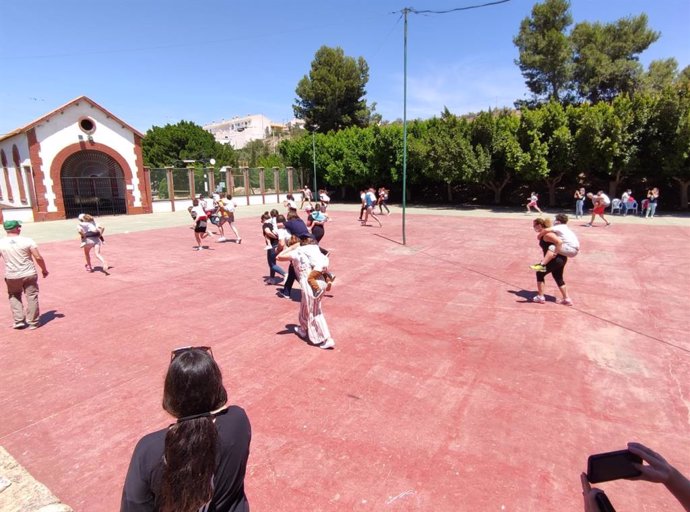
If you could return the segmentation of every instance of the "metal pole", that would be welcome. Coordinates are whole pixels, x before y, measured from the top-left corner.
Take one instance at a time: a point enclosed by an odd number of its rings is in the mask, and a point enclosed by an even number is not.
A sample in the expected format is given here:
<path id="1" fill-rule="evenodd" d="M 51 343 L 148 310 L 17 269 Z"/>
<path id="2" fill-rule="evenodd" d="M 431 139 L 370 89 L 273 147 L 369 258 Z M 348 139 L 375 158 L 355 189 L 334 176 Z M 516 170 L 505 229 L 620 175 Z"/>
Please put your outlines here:
<path id="1" fill-rule="evenodd" d="M 403 169 L 402 192 L 402 241 L 403 245 L 406 245 L 406 184 L 407 162 L 407 134 L 406 111 L 407 81 L 407 41 L 408 19 L 409 8 L 403 9 L 404 17 L 404 86 L 403 109 Z"/>
<path id="2" fill-rule="evenodd" d="M 312 139 L 313 159 L 314 187 L 313 192 L 314 196 L 317 200 L 318 202 L 317 184 L 316 158 L 315 139 L 315 133 L 316 132 L 312 131 Z"/>

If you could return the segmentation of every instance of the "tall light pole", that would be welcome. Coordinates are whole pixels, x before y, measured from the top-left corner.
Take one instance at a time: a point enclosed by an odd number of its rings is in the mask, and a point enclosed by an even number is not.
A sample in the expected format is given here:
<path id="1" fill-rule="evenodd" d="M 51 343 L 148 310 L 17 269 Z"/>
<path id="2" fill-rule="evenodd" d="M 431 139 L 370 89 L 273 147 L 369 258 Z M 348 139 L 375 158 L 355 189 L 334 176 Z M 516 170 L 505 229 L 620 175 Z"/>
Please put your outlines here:
<path id="1" fill-rule="evenodd" d="M 407 170 L 407 121 L 406 117 L 407 97 L 407 54 L 408 14 L 446 14 L 454 12 L 480 8 L 506 3 L 511 0 L 495 0 L 483 4 L 467 6 L 440 11 L 426 10 L 418 10 L 408 7 L 401 10 L 404 20 L 404 80 L 403 85 L 404 89 L 403 94 L 403 166 L 402 189 L 402 243 L 406 246 L 406 231 L 405 227 L 406 215 L 406 192 Z"/>
<path id="2" fill-rule="evenodd" d="M 316 126 L 312 126 L 312 134 L 313 166 L 313 176 L 314 180 L 313 184 L 314 188 L 313 191 L 314 197 L 318 197 L 317 190 L 318 192 L 317 183 L 316 157 L 315 134 Z"/>
<path id="3" fill-rule="evenodd" d="M 403 103 L 403 167 L 402 190 L 402 244 L 406 246 L 406 192 L 407 170 L 407 122 L 406 117 L 407 95 L 407 43 L 408 21 L 408 13 L 412 10 L 409 8 L 403 8 L 404 22 L 404 80 Z"/>

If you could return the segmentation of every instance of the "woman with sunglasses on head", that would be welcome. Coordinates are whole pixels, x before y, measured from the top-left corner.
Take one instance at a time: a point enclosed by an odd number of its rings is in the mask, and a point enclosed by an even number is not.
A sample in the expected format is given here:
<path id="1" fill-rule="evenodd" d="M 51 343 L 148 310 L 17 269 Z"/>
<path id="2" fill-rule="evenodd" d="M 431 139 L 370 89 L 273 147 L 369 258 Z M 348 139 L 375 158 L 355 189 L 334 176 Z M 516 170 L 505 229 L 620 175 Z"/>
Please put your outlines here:
<path id="1" fill-rule="evenodd" d="M 144 436 L 135 447 L 126 478 L 121 501 L 121 512 L 159 511 L 164 512 L 243 512 L 250 510 L 244 490 L 244 481 L 251 437 L 251 427 L 245 411 L 240 407 L 227 404 L 227 392 L 223 385 L 221 372 L 213 357 L 210 347 L 187 347 L 173 351 L 164 386 L 163 408 L 178 420 L 169 427 Z"/>

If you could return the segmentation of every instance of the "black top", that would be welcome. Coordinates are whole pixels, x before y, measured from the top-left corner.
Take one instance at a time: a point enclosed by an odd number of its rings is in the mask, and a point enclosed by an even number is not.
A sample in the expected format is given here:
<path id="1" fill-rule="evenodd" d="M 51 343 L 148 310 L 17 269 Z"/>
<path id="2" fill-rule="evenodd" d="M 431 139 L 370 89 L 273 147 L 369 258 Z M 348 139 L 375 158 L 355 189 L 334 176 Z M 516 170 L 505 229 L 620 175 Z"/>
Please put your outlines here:
<path id="1" fill-rule="evenodd" d="M 237 406 L 230 406 L 227 410 L 216 416 L 215 424 L 218 431 L 218 447 L 217 464 L 214 476 L 214 495 L 207 512 L 249 512 L 249 506 L 244 490 L 244 482 L 251 438 L 251 427 L 245 411 Z M 134 450 L 124 485 L 121 503 L 121 512 L 148 512 L 157 511 L 156 493 L 160 486 L 163 470 L 163 459 L 165 438 L 168 428 L 145 435 L 137 444 Z"/>
<path id="2" fill-rule="evenodd" d="M 270 220 L 265 222 L 264 222 L 262 226 L 262 234 L 266 235 L 265 234 L 265 230 L 267 229 L 272 232 L 273 230 L 273 224 Z M 269 241 L 272 247 L 277 247 L 280 241 L 276 238 L 266 237 Z"/>

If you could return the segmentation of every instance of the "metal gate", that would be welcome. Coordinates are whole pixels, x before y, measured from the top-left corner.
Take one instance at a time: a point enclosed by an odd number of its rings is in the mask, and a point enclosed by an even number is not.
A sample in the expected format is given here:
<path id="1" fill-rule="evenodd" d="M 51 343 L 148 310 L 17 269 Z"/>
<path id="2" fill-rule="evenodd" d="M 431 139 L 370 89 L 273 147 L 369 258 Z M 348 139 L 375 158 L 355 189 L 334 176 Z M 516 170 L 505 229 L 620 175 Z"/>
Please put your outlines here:
<path id="1" fill-rule="evenodd" d="M 91 150 L 85 150 L 71 155 L 63 165 L 61 175 L 62 192 L 66 217 L 71 218 L 76 217 L 81 213 L 87 213 L 95 216 L 119 214 L 126 214 L 126 191 L 124 177 L 121 167 L 112 157 L 99 151 Z"/>

